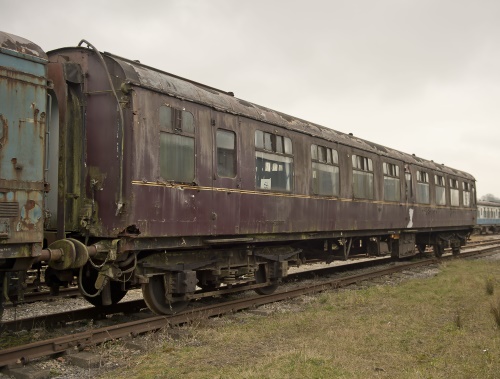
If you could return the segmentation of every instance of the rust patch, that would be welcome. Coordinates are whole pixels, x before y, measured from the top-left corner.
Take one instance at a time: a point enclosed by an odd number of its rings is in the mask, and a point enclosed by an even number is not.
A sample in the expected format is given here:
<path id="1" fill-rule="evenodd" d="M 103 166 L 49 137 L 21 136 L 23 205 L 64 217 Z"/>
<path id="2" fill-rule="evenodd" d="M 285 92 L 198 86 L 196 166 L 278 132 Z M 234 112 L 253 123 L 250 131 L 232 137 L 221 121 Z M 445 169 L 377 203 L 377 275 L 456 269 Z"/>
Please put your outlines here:
<path id="1" fill-rule="evenodd" d="M 37 223 L 41 220 L 42 216 L 42 210 L 40 206 L 33 200 L 28 200 L 25 205 L 21 209 L 21 220 L 17 227 L 18 231 L 35 230 Z"/>
<path id="2" fill-rule="evenodd" d="M 3 114 L 0 114 L 0 149 L 5 145 L 8 139 L 8 122 L 7 120 Z"/>

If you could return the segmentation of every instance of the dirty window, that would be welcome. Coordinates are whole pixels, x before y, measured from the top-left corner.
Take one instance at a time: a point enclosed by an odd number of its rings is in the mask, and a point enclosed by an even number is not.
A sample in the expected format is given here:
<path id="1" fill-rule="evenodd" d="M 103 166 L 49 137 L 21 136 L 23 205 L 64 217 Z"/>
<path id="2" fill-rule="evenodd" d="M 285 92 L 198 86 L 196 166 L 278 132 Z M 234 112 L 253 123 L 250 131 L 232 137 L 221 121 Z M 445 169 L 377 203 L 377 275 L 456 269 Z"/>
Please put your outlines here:
<path id="1" fill-rule="evenodd" d="M 435 175 L 435 187 L 436 205 L 446 205 L 446 199 L 445 182 L 444 177 L 440 175 Z"/>
<path id="2" fill-rule="evenodd" d="M 369 158 L 357 155 L 352 155 L 353 175 L 353 194 L 355 198 L 374 199 L 374 186 L 373 167 L 372 160 Z"/>
<path id="3" fill-rule="evenodd" d="M 431 203 L 430 202 L 429 187 L 429 177 L 428 173 L 421 171 L 417 171 L 417 188 L 416 199 L 418 203 L 427 204 Z"/>
<path id="4" fill-rule="evenodd" d="M 165 180 L 186 183 L 193 182 L 195 174 L 195 160 L 194 119 L 191 113 L 184 110 L 172 108 L 164 105 L 160 107 L 159 112 L 160 136 L 160 177 Z"/>
<path id="5" fill-rule="evenodd" d="M 160 175 L 163 180 L 181 182 L 192 182 L 194 179 L 194 138 L 175 134 L 160 132 Z"/>
<path id="6" fill-rule="evenodd" d="M 463 182 L 463 205 L 466 207 L 470 207 L 471 205 L 471 191 L 470 193 L 471 188 L 470 183 L 466 182 Z"/>
<path id="7" fill-rule="evenodd" d="M 450 202 L 452 206 L 459 206 L 459 193 L 458 180 L 456 179 L 451 178 L 449 179 L 450 189 Z"/>
<path id="8" fill-rule="evenodd" d="M 236 175 L 236 137 L 234 132 L 225 130 L 219 129 L 216 136 L 217 148 L 217 172 L 220 177 L 225 177 L 234 178 Z"/>
<path id="9" fill-rule="evenodd" d="M 163 130 L 173 131 L 172 114 L 172 109 L 169 107 L 165 106 L 161 106 L 159 112 L 159 116 L 160 128 Z"/>
<path id="10" fill-rule="evenodd" d="M 329 148 L 313 144 L 311 147 L 312 171 L 312 181 L 313 193 L 317 195 L 332 196 L 338 196 L 340 187 L 339 180 L 338 153 L 336 150 Z"/>
<path id="11" fill-rule="evenodd" d="M 165 131 L 181 133 L 190 134 L 194 134 L 194 119 L 193 114 L 184 110 L 168 107 L 170 106 L 162 105 L 159 110 L 159 118 L 160 130 Z"/>
<path id="12" fill-rule="evenodd" d="M 383 162 L 384 184 L 384 200 L 389 201 L 400 201 L 400 176 L 399 165 Z"/>
<path id="13" fill-rule="evenodd" d="M 260 189 L 287 192 L 291 192 L 293 188 L 293 165 L 292 144 L 289 138 L 282 136 L 257 130 L 255 133 L 256 161 L 256 188 Z"/>

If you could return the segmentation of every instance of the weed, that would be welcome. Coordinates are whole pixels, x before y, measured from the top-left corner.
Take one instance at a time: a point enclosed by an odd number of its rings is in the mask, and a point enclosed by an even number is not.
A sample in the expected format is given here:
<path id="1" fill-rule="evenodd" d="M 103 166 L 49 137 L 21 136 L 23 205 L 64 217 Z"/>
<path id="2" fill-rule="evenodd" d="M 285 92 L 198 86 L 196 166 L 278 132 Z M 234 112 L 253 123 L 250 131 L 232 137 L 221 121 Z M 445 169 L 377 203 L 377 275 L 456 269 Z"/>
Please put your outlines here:
<path id="1" fill-rule="evenodd" d="M 493 295 L 494 293 L 494 283 L 492 278 L 488 278 L 486 281 L 486 293 L 489 295 Z"/>
<path id="2" fill-rule="evenodd" d="M 497 304 L 492 304 L 491 307 L 491 312 L 494 318 L 496 324 L 499 329 L 500 327 L 500 298 L 497 302 Z"/>
<path id="3" fill-rule="evenodd" d="M 463 326 L 463 322 L 460 310 L 457 310 L 456 314 L 455 315 L 455 326 L 459 329 L 461 329 Z"/>

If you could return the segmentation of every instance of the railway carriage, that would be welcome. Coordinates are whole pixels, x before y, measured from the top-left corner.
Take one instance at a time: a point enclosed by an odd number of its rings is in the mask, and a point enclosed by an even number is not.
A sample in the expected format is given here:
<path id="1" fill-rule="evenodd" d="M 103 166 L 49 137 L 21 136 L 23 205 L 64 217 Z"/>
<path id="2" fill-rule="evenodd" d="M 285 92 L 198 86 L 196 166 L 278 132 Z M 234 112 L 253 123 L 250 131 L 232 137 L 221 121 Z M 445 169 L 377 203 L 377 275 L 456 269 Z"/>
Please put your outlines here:
<path id="1" fill-rule="evenodd" d="M 484 234 L 492 233 L 495 234 L 500 231 L 500 203 L 496 202 L 488 201 L 478 201 L 477 208 L 477 224 L 475 230 L 477 233 Z"/>
<path id="2" fill-rule="evenodd" d="M 77 278 L 82 294 L 94 305 L 117 303 L 131 287 L 141 286 L 147 304 L 155 313 L 166 314 L 180 311 L 192 297 L 213 295 L 221 288 L 252 288 L 263 294 L 273 292 L 290 265 L 318 258 L 328 261 L 347 258 L 360 252 L 399 258 L 411 256 L 431 244 L 439 257 L 447 247 L 457 254 L 476 222 L 475 179 L 469 174 L 311 123 L 237 98 L 231 93 L 211 87 L 108 53 L 101 53 L 86 40 L 76 47 L 48 51 L 48 76 L 52 84 L 49 112 L 52 116 L 46 161 L 55 162 L 46 169 L 45 225 L 43 257 L 49 262 L 45 280 L 55 289 Z"/>
<path id="3" fill-rule="evenodd" d="M 0 285 L 0 309 L 3 296 L 15 300 L 22 300 L 22 290 L 27 270 L 41 253 L 44 231 L 44 221 L 43 204 L 44 194 L 45 144 L 46 138 L 47 66 L 48 60 L 45 53 L 40 47 L 25 39 L 11 34 L 0 32 Z"/>
<path id="4" fill-rule="evenodd" d="M 157 314 L 180 310 L 198 286 L 209 289 L 257 280 L 261 294 L 272 291 L 280 278 L 286 275 L 288 266 L 316 256 L 344 258 L 365 248 L 373 254 L 390 254 L 399 258 L 415 254 L 415 246 L 432 245 L 439 256 L 446 246 L 458 252 L 475 222 L 475 182 L 471 175 L 259 106 L 237 98 L 233 94 L 200 84 L 109 53 L 100 53 L 85 41 L 88 47 L 66 48 L 49 52 L 49 72 L 57 99 L 59 152 L 49 152 L 60 159 L 59 176 L 49 185 L 58 192 L 47 206 L 51 216 L 48 234 L 58 248 L 62 238 L 71 243 L 84 242 L 78 249 L 98 252 L 81 269 L 81 287 L 93 303 L 114 302 L 123 295 L 129 285 L 142 284 L 146 302 Z"/>

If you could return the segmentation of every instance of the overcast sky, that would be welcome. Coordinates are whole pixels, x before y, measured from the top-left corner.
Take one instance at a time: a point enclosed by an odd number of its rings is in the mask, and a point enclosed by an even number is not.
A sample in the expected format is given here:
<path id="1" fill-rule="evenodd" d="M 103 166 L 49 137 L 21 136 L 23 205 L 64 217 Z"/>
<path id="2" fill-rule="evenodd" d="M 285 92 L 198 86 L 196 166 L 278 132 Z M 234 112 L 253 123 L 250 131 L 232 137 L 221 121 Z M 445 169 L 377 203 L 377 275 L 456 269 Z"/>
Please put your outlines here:
<path id="1" fill-rule="evenodd" d="M 1 30 L 27 38 L 47 50 L 76 45 L 84 38 L 98 48 L 227 91 L 233 91 L 236 97 L 384 145 L 471 173 L 476 177 L 479 196 L 489 193 L 500 195 L 500 0 L 302 0 L 256 0 L 248 1 L 222 0 L 104 1 L 89 0 L 81 2 L 66 1 L 0 0 Z"/>

